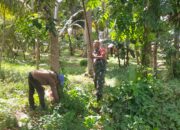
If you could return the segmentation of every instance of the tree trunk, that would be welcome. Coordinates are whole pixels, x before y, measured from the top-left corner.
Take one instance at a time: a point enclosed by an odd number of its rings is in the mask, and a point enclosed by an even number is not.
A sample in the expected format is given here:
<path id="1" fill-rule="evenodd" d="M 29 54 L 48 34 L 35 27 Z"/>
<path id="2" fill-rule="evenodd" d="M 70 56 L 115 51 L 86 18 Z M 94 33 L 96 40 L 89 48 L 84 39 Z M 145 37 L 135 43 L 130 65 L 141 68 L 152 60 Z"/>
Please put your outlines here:
<path id="1" fill-rule="evenodd" d="M 73 50 L 71 38 L 69 34 L 68 35 L 69 43 L 69 47 L 70 55 L 73 56 L 74 55 Z"/>
<path id="2" fill-rule="evenodd" d="M 92 76 L 93 76 L 93 68 L 92 53 L 92 41 L 91 37 L 92 29 L 92 24 L 91 11 L 86 12 L 86 8 L 84 2 L 84 0 L 82 0 L 84 12 L 85 20 L 85 42 L 87 46 L 87 51 L 88 67 L 88 74 Z"/>
<path id="3" fill-rule="evenodd" d="M 0 46 L 0 71 L 2 68 L 2 62 L 3 52 L 3 48 L 5 44 L 5 26 L 6 20 L 5 16 L 6 18 L 5 7 L 4 5 L 3 12 L 3 35 L 2 42 Z"/>
<path id="4" fill-rule="evenodd" d="M 139 57 L 139 53 L 137 48 L 135 47 L 136 60 L 138 66 L 139 65 L 140 65 Z"/>
<path id="5" fill-rule="evenodd" d="M 153 69 L 154 77 L 157 77 L 157 45 L 158 45 L 156 41 L 154 44 L 154 45 L 151 46 L 152 52 L 152 65 Z"/>
<path id="6" fill-rule="evenodd" d="M 126 53 L 126 66 L 130 65 L 129 64 L 129 48 L 127 44 Z"/>
<path id="7" fill-rule="evenodd" d="M 179 60 L 180 56 L 180 27 L 177 27 L 175 30 L 175 44 L 174 45 L 176 49 L 176 56 L 177 62 Z"/>
<path id="8" fill-rule="evenodd" d="M 36 58 L 36 43 L 34 41 L 33 46 L 32 50 L 33 49 L 32 51 L 33 55 L 33 60 L 37 59 Z"/>
<path id="9" fill-rule="evenodd" d="M 144 43 L 142 49 L 142 54 L 141 52 L 142 56 L 142 57 L 141 61 L 143 66 L 148 67 L 150 66 L 151 49 L 150 50 L 151 47 L 148 40 L 148 29 L 145 24 L 144 29 L 144 38 L 143 36 Z"/>
<path id="10" fill-rule="evenodd" d="M 174 33 L 174 46 L 176 50 L 175 51 L 175 52 L 172 57 L 172 65 L 173 69 L 172 67 L 173 75 L 174 77 L 178 77 L 179 76 L 179 72 L 177 71 L 180 71 L 180 70 L 177 69 L 179 69 L 178 65 L 180 64 L 179 59 L 179 55 L 180 51 L 179 53 L 180 45 L 179 46 L 180 41 L 180 28 L 178 27 L 176 27 Z"/>
<path id="11" fill-rule="evenodd" d="M 54 72 L 59 73 L 59 66 L 60 68 L 59 59 L 59 49 L 60 51 L 58 41 L 58 36 L 53 34 L 52 32 L 49 32 L 50 38 L 50 66 L 51 70 L 56 71 Z"/>
<path id="12" fill-rule="evenodd" d="M 36 44 L 36 48 L 35 46 L 36 50 L 35 48 L 36 56 L 36 69 L 39 69 L 40 57 L 40 50 L 39 39 L 37 39 Z"/>
<path id="13" fill-rule="evenodd" d="M 49 32 L 50 40 L 50 68 L 51 70 L 57 72 L 55 73 L 59 73 L 60 66 L 59 61 L 59 55 L 60 47 L 58 42 L 58 38 L 57 31 L 55 27 L 55 25 L 54 25 L 53 29 L 54 30 Z M 55 2 L 54 16 L 53 18 L 57 21 L 58 8 L 59 4 L 58 2 Z M 51 16 L 49 16 L 51 19 L 52 21 L 52 18 L 52 14 L 50 12 L 49 15 L 51 15 Z"/>
<path id="14" fill-rule="evenodd" d="M 91 13 L 89 10 L 87 13 L 87 17 L 88 23 L 86 21 L 85 35 L 86 38 L 85 41 L 87 45 L 87 51 L 88 65 L 88 75 L 89 73 L 92 77 L 93 73 L 93 64 L 91 56 L 92 54 L 92 43 L 91 45 L 92 41 L 91 37 L 92 29 L 92 24 Z M 90 36 L 88 39 L 88 29 L 89 31 Z M 88 24 L 88 26 L 86 25 Z"/>
<path id="15" fill-rule="evenodd" d="M 26 54 L 25 56 L 26 50 L 23 50 L 23 58 L 25 62 L 26 58 Z"/>
<path id="16" fill-rule="evenodd" d="M 119 50 L 118 48 L 117 54 L 119 67 L 121 67 L 121 62 L 120 57 Z"/>

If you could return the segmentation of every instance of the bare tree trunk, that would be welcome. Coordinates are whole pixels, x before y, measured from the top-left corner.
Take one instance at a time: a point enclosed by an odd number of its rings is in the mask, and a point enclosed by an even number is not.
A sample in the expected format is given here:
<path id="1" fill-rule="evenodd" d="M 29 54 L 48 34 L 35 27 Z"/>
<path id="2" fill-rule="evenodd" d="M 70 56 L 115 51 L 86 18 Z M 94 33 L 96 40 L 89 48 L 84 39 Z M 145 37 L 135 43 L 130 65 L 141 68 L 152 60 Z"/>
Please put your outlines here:
<path id="1" fill-rule="evenodd" d="M 92 54 L 92 43 L 91 45 L 92 41 L 91 37 L 92 29 L 92 24 L 91 11 L 86 12 L 86 8 L 84 2 L 84 0 L 82 0 L 84 12 L 85 20 L 86 20 L 85 25 L 85 42 L 87 46 L 87 52 L 88 66 L 88 74 L 92 76 L 93 76 L 93 65 L 92 56 L 91 58 Z"/>
<path id="2" fill-rule="evenodd" d="M 3 51 L 3 47 L 5 44 L 5 28 L 6 20 L 5 16 L 6 18 L 5 7 L 4 5 L 3 12 L 3 37 L 2 42 L 0 46 L 0 71 L 2 68 L 2 61 Z"/>
<path id="3" fill-rule="evenodd" d="M 146 67 L 149 67 L 150 63 L 150 59 L 151 55 L 150 57 L 151 53 L 150 52 L 151 48 L 150 50 L 151 47 L 148 40 L 148 29 L 145 24 L 144 29 L 144 39 L 143 37 L 144 41 L 144 44 L 142 48 L 142 52 L 141 55 L 142 53 L 142 58 L 141 62 L 143 62 L 141 64 Z"/>
<path id="4" fill-rule="evenodd" d="M 36 56 L 36 69 L 39 69 L 40 57 L 40 50 L 39 39 L 37 39 L 36 44 L 36 50 L 35 48 Z"/>
<path id="5" fill-rule="evenodd" d="M 73 56 L 74 55 L 73 50 L 71 38 L 69 34 L 68 35 L 69 43 L 69 47 L 70 55 Z"/>
<path id="6" fill-rule="evenodd" d="M 52 70 L 58 73 L 59 71 L 60 64 L 59 63 L 59 47 L 58 40 L 58 36 L 53 34 L 52 32 L 49 32 L 50 38 L 50 66 L 51 70 Z"/>
<path id="7" fill-rule="evenodd" d="M 141 57 L 142 55 L 141 60 L 141 65 L 147 67 L 151 66 L 150 65 L 151 57 L 150 59 L 151 53 L 151 44 L 150 46 L 148 38 L 149 32 L 149 28 L 148 27 L 147 20 L 143 21 L 146 22 L 144 24 L 144 28 L 143 43 L 144 41 L 143 46 L 141 52 Z M 150 1 L 148 1 L 150 0 L 146 1 L 145 7 L 148 9 L 146 10 L 148 13 L 150 5 Z M 147 73 L 145 73 L 145 76 L 147 76 Z"/>
<path id="8" fill-rule="evenodd" d="M 179 60 L 180 56 L 180 27 L 177 27 L 175 30 L 175 44 L 174 45 L 176 49 L 176 57 L 175 55 L 177 62 Z"/>
<path id="9" fill-rule="evenodd" d="M 179 59 L 180 47 L 179 49 L 180 43 L 179 44 L 180 40 L 180 28 L 178 27 L 175 28 L 174 37 L 174 46 L 176 50 L 175 51 L 174 55 L 172 57 L 172 67 L 173 75 L 174 77 L 178 77 L 179 73 L 178 70 L 179 72 L 178 68 L 179 69 L 177 65 L 180 64 Z"/>
<path id="10" fill-rule="evenodd" d="M 152 52 L 152 65 L 153 69 L 154 77 L 157 77 L 157 42 L 155 42 L 154 45 L 151 46 Z"/>
<path id="11" fill-rule="evenodd" d="M 34 41 L 33 46 L 32 50 L 33 49 L 32 51 L 33 55 L 33 60 L 37 59 L 36 58 L 36 43 Z"/>
<path id="12" fill-rule="evenodd" d="M 129 48 L 127 44 L 126 51 L 126 66 L 130 65 L 129 64 Z"/>
<path id="13" fill-rule="evenodd" d="M 137 48 L 135 47 L 136 60 L 138 66 L 139 65 L 140 65 L 139 57 L 139 53 Z"/>
<path id="14" fill-rule="evenodd" d="M 120 68 L 121 66 L 121 62 L 120 58 L 119 49 L 117 51 L 118 63 Z"/>
<path id="15" fill-rule="evenodd" d="M 23 59 L 26 60 L 26 54 L 25 56 L 26 50 L 23 50 Z"/>
<path id="16" fill-rule="evenodd" d="M 93 73 L 93 64 L 91 54 L 92 56 L 92 43 L 91 45 L 92 41 L 91 37 L 92 29 L 92 24 L 91 13 L 89 10 L 87 13 L 87 17 L 88 23 L 86 22 L 85 34 L 86 38 L 87 50 L 88 66 L 88 75 L 89 73 L 92 77 Z M 89 33 L 90 35 L 88 39 L 88 31 L 89 29 Z M 89 24 L 88 26 L 86 25 Z"/>
<path id="17" fill-rule="evenodd" d="M 51 70 L 56 71 L 54 72 L 59 73 L 60 66 L 59 61 L 59 55 L 60 47 L 58 41 L 58 37 L 56 28 L 54 27 L 53 31 L 49 32 L 50 40 L 50 66 Z M 58 8 L 59 4 L 57 1 L 55 4 L 54 15 L 54 19 L 57 20 Z M 52 17 L 51 15 L 50 17 Z"/>

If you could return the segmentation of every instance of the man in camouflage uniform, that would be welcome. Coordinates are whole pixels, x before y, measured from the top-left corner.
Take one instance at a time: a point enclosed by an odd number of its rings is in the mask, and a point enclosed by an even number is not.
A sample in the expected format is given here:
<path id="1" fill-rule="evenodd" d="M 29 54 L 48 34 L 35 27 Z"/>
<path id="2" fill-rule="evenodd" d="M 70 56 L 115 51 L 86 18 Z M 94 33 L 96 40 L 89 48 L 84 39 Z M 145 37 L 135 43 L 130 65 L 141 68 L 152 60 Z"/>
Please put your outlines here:
<path id="1" fill-rule="evenodd" d="M 104 48 L 101 46 L 99 41 L 95 40 L 93 44 L 94 50 L 92 56 L 93 54 L 94 68 L 94 83 L 96 90 L 97 101 L 98 101 L 102 98 L 103 88 L 105 81 L 106 64 L 106 52 L 105 48 Z"/>

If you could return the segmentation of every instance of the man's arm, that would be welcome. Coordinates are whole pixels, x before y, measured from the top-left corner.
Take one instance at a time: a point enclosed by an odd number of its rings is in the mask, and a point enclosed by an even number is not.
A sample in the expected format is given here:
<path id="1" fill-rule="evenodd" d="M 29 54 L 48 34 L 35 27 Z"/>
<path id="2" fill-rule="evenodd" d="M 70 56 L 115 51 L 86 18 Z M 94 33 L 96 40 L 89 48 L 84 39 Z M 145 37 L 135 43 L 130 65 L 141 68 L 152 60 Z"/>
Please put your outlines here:
<path id="1" fill-rule="evenodd" d="M 59 99 L 58 91 L 57 87 L 59 86 L 56 86 L 56 83 L 51 83 L 50 85 L 53 97 L 55 102 L 59 102 Z"/>
<path id="2" fill-rule="evenodd" d="M 99 55 L 99 56 L 93 53 L 92 56 L 92 58 L 101 59 L 105 59 L 106 57 L 106 51 L 104 49 L 101 53 L 101 55 Z"/>

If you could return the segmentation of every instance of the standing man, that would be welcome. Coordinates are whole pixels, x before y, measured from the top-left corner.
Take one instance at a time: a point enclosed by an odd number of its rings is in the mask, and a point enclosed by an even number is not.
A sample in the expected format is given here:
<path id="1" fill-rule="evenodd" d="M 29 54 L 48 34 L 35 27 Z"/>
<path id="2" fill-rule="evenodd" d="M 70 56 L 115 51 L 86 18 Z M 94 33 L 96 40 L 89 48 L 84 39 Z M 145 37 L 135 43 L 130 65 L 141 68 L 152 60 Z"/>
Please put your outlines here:
<path id="1" fill-rule="evenodd" d="M 94 66 L 94 83 L 96 90 L 97 101 L 98 101 L 102 98 L 102 94 L 103 88 L 105 81 L 106 63 L 106 49 L 104 48 L 103 47 L 99 41 L 97 40 L 95 40 L 93 44 L 93 48 L 94 50 L 92 54 Z"/>

